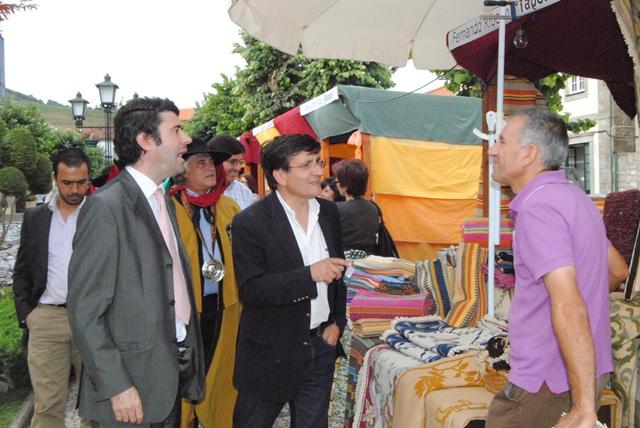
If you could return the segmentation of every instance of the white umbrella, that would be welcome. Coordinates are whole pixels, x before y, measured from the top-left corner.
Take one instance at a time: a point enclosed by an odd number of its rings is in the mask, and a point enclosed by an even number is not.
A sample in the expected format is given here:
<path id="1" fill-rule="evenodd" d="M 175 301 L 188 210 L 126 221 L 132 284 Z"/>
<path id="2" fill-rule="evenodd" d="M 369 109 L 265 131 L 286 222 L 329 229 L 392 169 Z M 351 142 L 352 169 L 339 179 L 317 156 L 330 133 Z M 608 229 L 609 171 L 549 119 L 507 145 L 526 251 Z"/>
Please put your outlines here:
<path id="1" fill-rule="evenodd" d="M 280 50 L 293 55 L 301 44 L 305 56 L 312 58 L 328 58 L 373 61 L 392 66 L 404 66 L 411 55 L 416 68 L 423 69 L 448 69 L 456 64 L 446 45 L 447 31 L 488 11 L 481 0 L 271 0 L 232 0 L 229 9 L 229 15 L 233 21 L 254 37 Z"/>
<path id="2" fill-rule="evenodd" d="M 484 6 L 483 0 L 305 0 L 231 0 L 229 15 L 233 21 L 255 38 L 289 54 L 296 54 L 301 44 L 305 56 L 312 58 L 327 58 L 372 61 L 392 66 L 403 67 L 411 56 L 417 69 L 449 69 L 457 64 L 447 46 L 447 33 L 456 28 L 456 38 L 463 40 L 471 40 L 482 34 L 500 28 L 500 36 L 497 115 L 492 116 L 489 127 L 495 136 L 502 129 L 502 94 L 504 62 L 504 20 L 486 19 L 482 15 L 496 15 L 498 8 Z M 489 194 L 489 260 L 493 260 L 495 248 L 499 241 L 500 186 L 490 179 Z M 494 314 L 494 264 L 489 262 L 488 297 L 489 314 Z M 507 7 L 499 10 L 501 16 L 508 16 Z M 478 134 L 492 143 L 492 136 Z M 560 0 L 546 0 L 553 3 Z"/>

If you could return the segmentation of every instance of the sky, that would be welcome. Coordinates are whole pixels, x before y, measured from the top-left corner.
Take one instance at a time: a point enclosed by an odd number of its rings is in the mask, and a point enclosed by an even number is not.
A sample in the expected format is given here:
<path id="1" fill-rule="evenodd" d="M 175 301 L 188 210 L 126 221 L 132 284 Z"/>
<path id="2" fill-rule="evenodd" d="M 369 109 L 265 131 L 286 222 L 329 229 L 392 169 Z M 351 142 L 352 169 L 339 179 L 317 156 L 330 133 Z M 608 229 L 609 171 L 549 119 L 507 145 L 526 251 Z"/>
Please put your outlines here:
<path id="1" fill-rule="evenodd" d="M 99 104 L 99 95 L 95 84 L 103 81 L 105 74 L 109 73 L 113 82 L 119 86 L 116 95 L 117 102 L 129 100 L 135 92 L 142 96 L 157 96 L 170 98 L 181 108 L 194 107 L 210 90 L 212 83 L 221 81 L 220 73 L 232 76 L 236 66 L 244 66 L 241 56 L 232 53 L 233 43 L 239 41 L 239 28 L 227 15 L 228 0 L 183 0 L 179 2 L 164 0 L 36 0 L 37 9 L 19 12 L 0 23 L 0 30 L 5 42 L 5 81 L 8 88 L 46 101 L 50 99 L 65 104 L 79 91 L 92 107 Z M 415 70 L 411 65 L 397 71 L 394 77 L 397 90 L 411 91 L 431 81 L 435 77 L 428 72 Z"/>

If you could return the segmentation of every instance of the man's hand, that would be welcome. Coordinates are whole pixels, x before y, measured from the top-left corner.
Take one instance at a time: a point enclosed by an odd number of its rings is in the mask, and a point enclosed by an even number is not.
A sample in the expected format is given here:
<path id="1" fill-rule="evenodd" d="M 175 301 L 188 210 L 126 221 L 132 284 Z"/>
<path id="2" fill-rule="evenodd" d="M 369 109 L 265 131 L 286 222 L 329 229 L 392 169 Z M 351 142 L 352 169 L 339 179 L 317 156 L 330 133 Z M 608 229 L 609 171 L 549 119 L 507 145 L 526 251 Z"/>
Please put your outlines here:
<path id="1" fill-rule="evenodd" d="M 126 390 L 110 398 L 112 407 L 116 420 L 121 423 L 140 424 L 143 422 L 143 412 L 141 400 L 138 392 L 134 385 Z"/>
<path id="2" fill-rule="evenodd" d="M 322 336 L 325 341 L 329 344 L 335 347 L 339 338 L 340 332 L 339 327 L 335 324 L 331 324 L 324 329 Z"/>
<path id="3" fill-rule="evenodd" d="M 343 259 L 337 258 L 328 258 L 315 263 L 310 266 L 310 270 L 313 281 L 329 283 L 336 279 L 341 278 L 344 270 L 351 263 Z"/>
<path id="4" fill-rule="evenodd" d="M 553 428 L 594 428 L 596 425 L 597 417 L 595 412 L 592 408 L 591 411 L 582 411 L 582 412 L 577 409 L 572 408 L 569 413 L 561 417 L 558 422 Z"/>

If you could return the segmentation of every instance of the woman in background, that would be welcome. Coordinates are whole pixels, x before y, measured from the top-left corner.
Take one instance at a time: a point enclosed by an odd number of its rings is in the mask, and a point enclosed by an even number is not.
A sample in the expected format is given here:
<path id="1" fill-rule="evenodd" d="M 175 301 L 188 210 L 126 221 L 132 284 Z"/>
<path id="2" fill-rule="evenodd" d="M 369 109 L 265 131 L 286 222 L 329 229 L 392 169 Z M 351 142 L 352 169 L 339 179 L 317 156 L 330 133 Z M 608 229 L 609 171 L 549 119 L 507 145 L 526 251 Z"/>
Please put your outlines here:
<path id="1" fill-rule="evenodd" d="M 321 198 L 335 202 L 340 202 L 346 199 L 341 195 L 337 186 L 337 179 L 332 176 L 322 180 L 321 185 L 322 191 L 319 196 Z"/>
<path id="2" fill-rule="evenodd" d="M 340 215 L 343 241 L 343 246 L 345 250 L 355 249 L 363 251 L 369 254 L 375 254 L 376 242 L 379 223 L 379 214 L 377 206 L 373 203 L 363 198 L 366 189 L 369 172 L 364 162 L 354 159 L 344 159 L 333 166 L 332 170 L 337 179 L 337 186 L 340 193 L 346 200 L 337 204 Z"/>

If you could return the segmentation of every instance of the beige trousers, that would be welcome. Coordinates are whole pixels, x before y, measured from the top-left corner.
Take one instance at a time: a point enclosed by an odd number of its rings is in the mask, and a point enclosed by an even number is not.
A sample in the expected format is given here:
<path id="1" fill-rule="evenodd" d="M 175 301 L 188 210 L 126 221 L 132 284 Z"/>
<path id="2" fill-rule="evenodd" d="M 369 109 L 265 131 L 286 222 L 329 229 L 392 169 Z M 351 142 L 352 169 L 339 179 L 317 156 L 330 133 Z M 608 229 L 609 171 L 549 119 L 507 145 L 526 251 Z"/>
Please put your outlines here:
<path id="1" fill-rule="evenodd" d="M 81 364 L 80 352 L 73 342 L 66 308 L 39 305 L 27 316 L 27 326 L 29 330 L 28 353 L 28 368 L 34 392 L 34 413 L 31 423 L 31 428 L 64 428 L 65 408 L 68 398 L 69 379 L 71 366 L 74 366 L 76 375 L 79 379 Z"/>
<path id="2" fill-rule="evenodd" d="M 538 393 L 531 393 L 511 383 L 507 383 L 504 389 L 498 392 L 491 403 L 485 425 L 488 428 L 550 428 L 557 423 L 563 412 L 568 412 L 571 405 L 570 391 L 558 394 L 551 393 L 545 382 Z M 609 379 L 609 375 L 605 374 L 596 380 L 596 413 L 600 406 L 600 396 Z"/>

